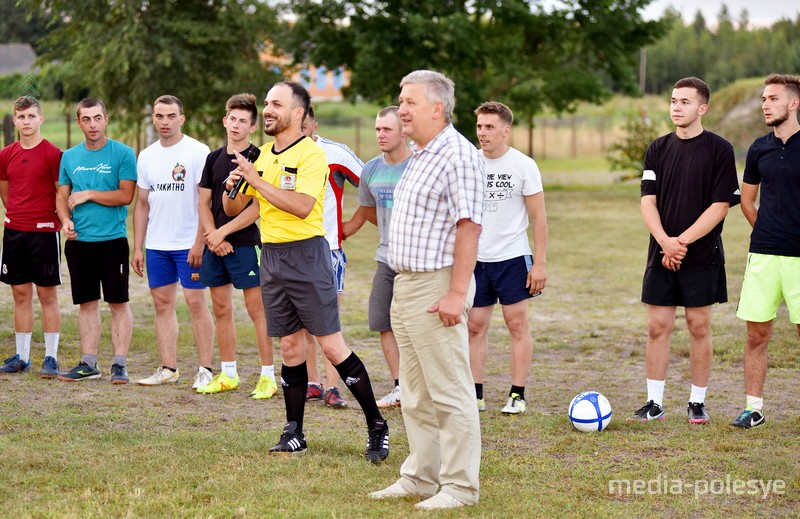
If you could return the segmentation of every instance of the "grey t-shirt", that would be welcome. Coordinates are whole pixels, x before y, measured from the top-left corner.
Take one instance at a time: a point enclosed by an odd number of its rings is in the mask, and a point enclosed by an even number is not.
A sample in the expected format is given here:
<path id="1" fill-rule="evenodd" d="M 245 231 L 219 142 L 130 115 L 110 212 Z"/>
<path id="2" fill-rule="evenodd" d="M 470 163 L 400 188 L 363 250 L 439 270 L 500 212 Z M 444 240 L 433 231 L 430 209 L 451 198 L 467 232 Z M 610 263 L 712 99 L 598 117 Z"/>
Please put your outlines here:
<path id="1" fill-rule="evenodd" d="M 388 253 L 389 231 L 394 200 L 394 191 L 409 162 L 411 157 L 397 164 L 388 164 L 384 159 L 384 155 L 382 154 L 368 162 L 363 168 L 359 188 L 359 204 L 366 207 L 375 207 L 379 234 L 379 244 L 375 258 L 379 262 L 388 263 Z"/>

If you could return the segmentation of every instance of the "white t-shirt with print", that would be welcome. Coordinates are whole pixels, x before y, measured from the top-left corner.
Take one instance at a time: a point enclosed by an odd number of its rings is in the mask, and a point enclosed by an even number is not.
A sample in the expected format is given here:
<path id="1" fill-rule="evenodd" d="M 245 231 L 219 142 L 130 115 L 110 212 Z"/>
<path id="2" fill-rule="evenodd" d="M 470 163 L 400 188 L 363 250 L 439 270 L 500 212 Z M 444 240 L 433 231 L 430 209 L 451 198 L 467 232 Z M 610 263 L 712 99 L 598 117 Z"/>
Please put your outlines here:
<path id="1" fill-rule="evenodd" d="M 483 157 L 486 165 L 486 185 L 484 195 L 484 208 L 482 230 L 479 243 L 478 261 L 487 262 L 497 262 L 532 254 L 527 232 L 529 223 L 527 208 L 524 197 L 536 194 L 543 190 L 540 171 L 534 160 L 514 148 L 510 148 L 504 155 L 496 159 Z"/>
<path id="2" fill-rule="evenodd" d="M 158 140 L 141 152 L 137 161 L 138 186 L 149 191 L 149 219 L 146 236 L 146 249 L 169 251 L 189 249 L 195 242 L 198 226 L 198 188 L 206 158 L 210 151 L 208 146 L 184 134 L 180 142 L 165 148 Z"/>

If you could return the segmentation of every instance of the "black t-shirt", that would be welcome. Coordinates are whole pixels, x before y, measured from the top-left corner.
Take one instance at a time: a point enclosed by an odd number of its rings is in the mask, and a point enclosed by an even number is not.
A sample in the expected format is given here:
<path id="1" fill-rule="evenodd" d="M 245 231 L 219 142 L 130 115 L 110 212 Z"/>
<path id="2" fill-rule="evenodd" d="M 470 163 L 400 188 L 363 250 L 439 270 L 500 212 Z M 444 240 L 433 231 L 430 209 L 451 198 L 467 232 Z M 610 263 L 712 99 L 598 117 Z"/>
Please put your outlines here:
<path id="1" fill-rule="evenodd" d="M 674 132 L 659 138 L 650 143 L 646 154 L 641 185 L 641 196 L 655 195 L 662 225 L 668 236 L 677 237 L 694 223 L 706 209 L 714 203 L 727 202 L 733 207 L 740 202 L 738 183 L 733 147 L 728 141 L 713 133 L 704 130 L 699 136 L 689 139 L 681 139 Z M 721 236 L 724 222 L 720 222 L 711 232 L 688 246 L 688 252 L 681 265 L 682 269 L 701 270 L 724 265 L 724 252 Z M 661 248 L 651 234 L 647 263 L 648 267 L 662 266 Z"/>
<path id="2" fill-rule="evenodd" d="M 224 192 L 224 182 L 232 171 L 236 168 L 236 164 L 231 161 L 236 157 L 227 153 L 226 145 L 208 154 L 199 185 L 200 188 L 212 189 L 212 201 L 211 208 L 216 227 L 219 228 L 235 218 L 227 216 L 224 210 L 221 198 Z M 260 245 L 260 235 L 258 227 L 254 223 L 249 226 L 228 235 L 226 239 L 232 246 L 253 246 Z M 251 144 L 249 148 L 242 153 L 246 157 L 255 146 Z"/>
<path id="3" fill-rule="evenodd" d="M 750 252 L 773 255 L 800 257 L 800 132 L 794 134 L 785 143 L 771 132 L 755 140 L 748 150 L 743 182 L 752 185 L 760 185 L 760 202 L 756 221 L 751 235 Z"/>

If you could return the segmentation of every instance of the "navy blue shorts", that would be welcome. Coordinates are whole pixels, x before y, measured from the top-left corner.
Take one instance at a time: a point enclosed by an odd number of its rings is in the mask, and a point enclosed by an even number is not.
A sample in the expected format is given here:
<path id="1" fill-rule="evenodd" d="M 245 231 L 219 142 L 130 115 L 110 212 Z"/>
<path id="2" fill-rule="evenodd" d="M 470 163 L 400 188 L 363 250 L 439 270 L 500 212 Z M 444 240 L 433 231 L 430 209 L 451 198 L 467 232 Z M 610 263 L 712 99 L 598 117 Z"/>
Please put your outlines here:
<path id="1" fill-rule="evenodd" d="M 643 279 L 642 302 L 650 305 L 664 306 L 703 307 L 718 303 L 727 302 L 727 288 L 726 275 L 724 265 L 706 270 L 684 270 L 672 271 L 662 267 L 647 267 Z"/>
<path id="2" fill-rule="evenodd" d="M 200 283 L 209 287 L 218 287 L 232 284 L 235 288 L 240 290 L 258 287 L 260 283 L 259 268 L 260 250 L 260 246 L 234 246 L 233 252 L 224 256 L 219 256 L 215 254 L 206 247 L 204 251 L 200 273 Z"/>
<path id="3" fill-rule="evenodd" d="M 533 297 L 526 285 L 528 273 L 533 263 L 532 256 L 526 255 L 498 262 L 477 262 L 474 273 L 476 284 L 476 291 L 473 306 L 478 307 L 492 306 L 499 301 L 501 305 L 511 305 L 529 298 Z"/>

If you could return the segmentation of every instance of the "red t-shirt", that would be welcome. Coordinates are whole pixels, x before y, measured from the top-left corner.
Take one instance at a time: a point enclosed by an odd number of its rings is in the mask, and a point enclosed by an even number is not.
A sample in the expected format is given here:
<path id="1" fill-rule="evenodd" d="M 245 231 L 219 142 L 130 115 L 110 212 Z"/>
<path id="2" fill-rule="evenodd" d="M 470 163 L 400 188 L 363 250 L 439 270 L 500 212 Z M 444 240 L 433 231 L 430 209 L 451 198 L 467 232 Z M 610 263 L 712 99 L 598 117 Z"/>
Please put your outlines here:
<path id="1" fill-rule="evenodd" d="M 32 149 L 24 149 L 17 141 L 0 150 L 0 180 L 8 181 L 8 196 L 6 202 L 5 226 L 18 231 L 39 232 L 58 232 L 61 226 L 55 210 L 56 188 L 62 151 L 48 141 L 44 139 Z"/>

